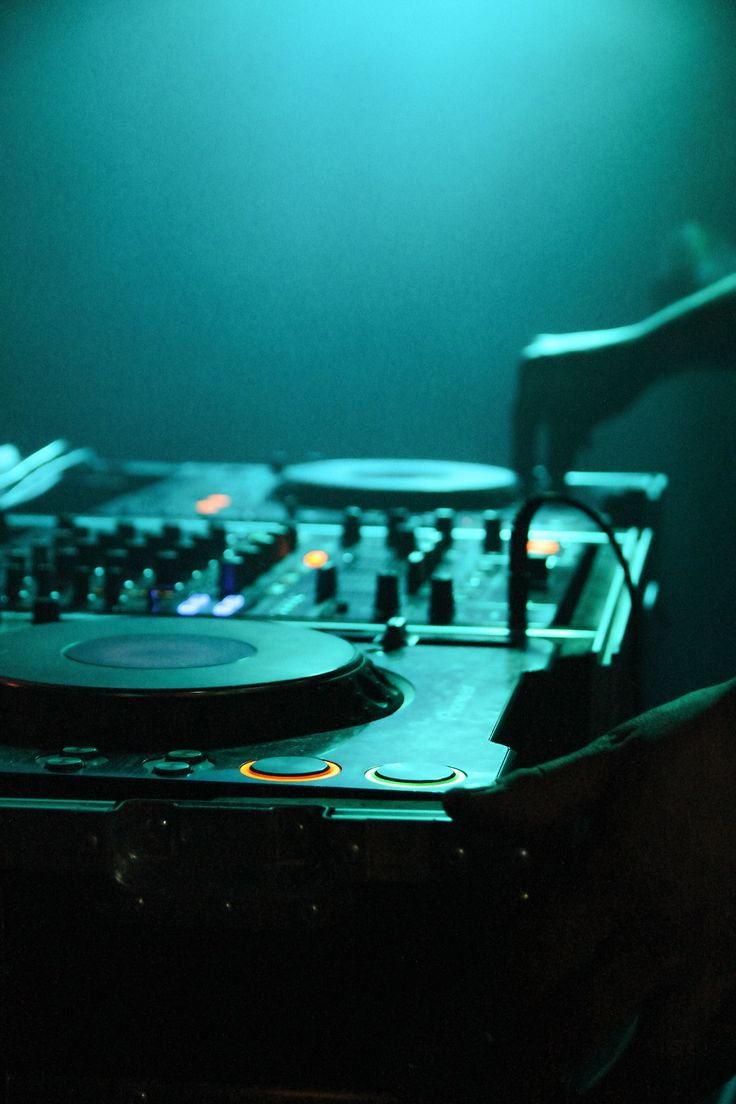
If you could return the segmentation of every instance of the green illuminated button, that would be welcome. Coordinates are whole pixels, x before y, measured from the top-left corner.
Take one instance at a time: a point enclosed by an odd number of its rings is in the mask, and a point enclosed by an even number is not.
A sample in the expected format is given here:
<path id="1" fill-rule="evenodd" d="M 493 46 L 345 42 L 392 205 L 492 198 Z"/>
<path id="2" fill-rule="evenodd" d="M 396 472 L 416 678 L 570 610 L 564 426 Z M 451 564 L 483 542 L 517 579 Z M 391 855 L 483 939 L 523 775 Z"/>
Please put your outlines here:
<path id="1" fill-rule="evenodd" d="M 78 756 L 64 755 L 58 756 L 49 756 L 44 762 L 44 769 L 57 773 L 71 773 L 79 770 L 84 767 L 84 760 Z"/>
<path id="2" fill-rule="evenodd" d="M 85 761 L 99 757 L 100 753 L 96 747 L 77 747 L 67 746 L 62 749 L 62 757 L 75 757 Z"/>
<path id="3" fill-rule="evenodd" d="M 457 776 L 457 772 L 452 768 L 445 765 L 426 761 L 416 761 L 412 762 L 399 762 L 384 764 L 375 770 L 375 777 L 379 780 L 413 785 L 436 784 L 453 781 Z"/>
<path id="4" fill-rule="evenodd" d="M 179 762 L 194 765 L 203 762 L 206 757 L 203 751 L 192 749 L 178 749 L 167 752 L 166 757 L 166 761 Z"/>
<path id="5" fill-rule="evenodd" d="M 319 776 L 330 770 L 329 764 L 321 759 L 309 757 L 285 756 L 280 756 L 261 759 L 253 763 L 250 769 L 253 774 L 267 776 L 290 777 Z"/>
<path id="6" fill-rule="evenodd" d="M 160 776 L 167 777 L 178 777 L 188 775 L 191 769 L 190 765 L 186 762 L 175 761 L 164 759 L 152 763 L 151 766 L 154 773 Z"/>

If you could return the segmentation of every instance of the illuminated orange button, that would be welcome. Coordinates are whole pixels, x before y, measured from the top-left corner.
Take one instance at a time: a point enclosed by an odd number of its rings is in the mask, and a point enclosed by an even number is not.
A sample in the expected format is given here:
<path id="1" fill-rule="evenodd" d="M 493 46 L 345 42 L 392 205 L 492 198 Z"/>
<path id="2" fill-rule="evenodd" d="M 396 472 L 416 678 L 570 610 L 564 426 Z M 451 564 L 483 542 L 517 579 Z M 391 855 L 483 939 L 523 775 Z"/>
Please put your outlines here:
<path id="1" fill-rule="evenodd" d="M 198 513 L 206 515 L 212 515 L 231 505 L 232 501 L 230 496 L 222 493 L 214 493 L 208 495 L 206 498 L 198 500 L 195 505 Z"/>
<path id="2" fill-rule="evenodd" d="M 341 769 L 338 764 L 326 760 L 295 756 L 281 756 L 246 762 L 239 769 L 244 776 L 258 780 L 282 782 L 303 782 L 333 777 L 339 773 Z"/>
<path id="3" fill-rule="evenodd" d="M 547 556 L 559 554 L 561 547 L 559 541 L 548 539 L 530 539 L 527 543 L 527 552 L 529 555 L 542 556 Z"/>
<path id="4" fill-rule="evenodd" d="M 319 549 L 315 549 L 307 552 L 303 557 L 303 562 L 308 568 L 317 569 L 325 565 L 329 559 L 329 555 L 325 550 Z"/>

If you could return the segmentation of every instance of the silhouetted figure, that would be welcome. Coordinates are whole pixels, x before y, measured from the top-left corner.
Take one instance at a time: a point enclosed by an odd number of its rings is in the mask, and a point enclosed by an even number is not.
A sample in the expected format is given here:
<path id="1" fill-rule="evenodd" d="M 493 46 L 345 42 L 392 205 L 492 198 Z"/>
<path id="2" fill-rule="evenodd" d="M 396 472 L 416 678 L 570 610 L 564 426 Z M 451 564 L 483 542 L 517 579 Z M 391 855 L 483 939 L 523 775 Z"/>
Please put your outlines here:
<path id="1" fill-rule="evenodd" d="M 683 697 L 626 723 L 571 756 L 509 775 L 497 786 L 448 794 L 445 807 L 457 821 L 533 848 L 561 830 L 576 843 L 558 853 L 543 889 L 528 901 L 522 918 L 494 940 L 502 942 L 491 974 L 480 987 L 484 1007 L 477 1012 L 493 1037 L 462 1100 L 531 1104 L 581 1098 L 588 1104 L 698 1104 L 736 1072 L 736 680 Z M 594 425 L 626 408 L 647 386 L 667 375 L 696 367 L 736 368 L 736 275 L 729 275 L 637 323 L 609 330 L 537 337 L 522 353 L 515 421 L 515 466 L 530 484 L 540 457 L 554 480 L 559 480 Z M 607 1071 L 601 1050 L 628 1034 L 631 1039 Z M 734 471 L 726 473 L 728 508 L 733 510 Z M 733 426 L 734 409 L 723 416 Z"/>

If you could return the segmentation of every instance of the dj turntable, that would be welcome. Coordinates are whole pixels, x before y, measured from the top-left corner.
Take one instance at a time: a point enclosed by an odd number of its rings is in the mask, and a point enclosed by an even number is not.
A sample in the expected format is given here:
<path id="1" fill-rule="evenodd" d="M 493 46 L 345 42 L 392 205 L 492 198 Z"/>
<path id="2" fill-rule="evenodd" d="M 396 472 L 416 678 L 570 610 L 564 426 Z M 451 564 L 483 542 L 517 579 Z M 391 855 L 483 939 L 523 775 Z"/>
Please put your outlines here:
<path id="1" fill-rule="evenodd" d="M 584 742 L 636 706 L 636 654 L 631 590 L 607 536 L 566 502 L 545 504 L 533 520 L 527 546 L 528 628 L 522 640 L 508 630 L 508 545 L 520 493 L 513 473 L 481 465 L 369 460 L 316 462 L 291 466 L 95 463 L 4 520 L 0 654 L 0 817 L 3 827 L 0 867 L 5 927 L 5 1005 L 15 1010 L 5 1029 L 6 1100 L 361 1100 L 395 1100 L 420 1005 L 443 999 L 489 923 L 514 911 L 529 876 L 512 848 L 460 833 L 443 812 L 442 796 L 458 784 L 490 785 L 511 765 L 540 761 Z M 611 516 L 639 605 L 648 579 L 658 476 L 573 476 L 574 492 Z M 398 1031 L 385 1020 L 389 1005 L 402 1026 Z"/>

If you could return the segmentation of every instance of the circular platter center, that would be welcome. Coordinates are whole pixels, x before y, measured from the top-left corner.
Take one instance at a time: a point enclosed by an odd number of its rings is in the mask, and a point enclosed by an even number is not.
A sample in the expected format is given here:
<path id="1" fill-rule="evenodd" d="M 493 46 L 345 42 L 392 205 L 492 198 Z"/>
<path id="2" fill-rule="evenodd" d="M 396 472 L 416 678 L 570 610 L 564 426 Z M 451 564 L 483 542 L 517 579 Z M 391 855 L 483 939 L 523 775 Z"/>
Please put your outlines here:
<path id="1" fill-rule="evenodd" d="M 154 670 L 208 667 L 229 664 L 256 654 L 256 648 L 245 641 L 186 633 L 164 636 L 146 633 L 96 637 L 73 643 L 62 651 L 65 657 L 74 661 L 95 666 L 131 669 Z"/>
<path id="2" fill-rule="evenodd" d="M 358 727 L 395 712 L 405 700 L 401 686 L 349 641 L 311 629 L 265 621 L 219 623 L 213 620 L 183 623 L 177 619 L 100 617 L 28 627 L 0 636 L 0 706 L 4 719 L 4 742 L 25 747 L 79 743 L 80 734 L 97 746 L 130 749 L 164 746 L 231 747 Z"/>

